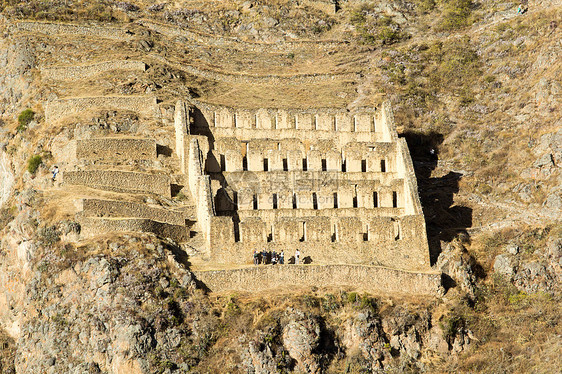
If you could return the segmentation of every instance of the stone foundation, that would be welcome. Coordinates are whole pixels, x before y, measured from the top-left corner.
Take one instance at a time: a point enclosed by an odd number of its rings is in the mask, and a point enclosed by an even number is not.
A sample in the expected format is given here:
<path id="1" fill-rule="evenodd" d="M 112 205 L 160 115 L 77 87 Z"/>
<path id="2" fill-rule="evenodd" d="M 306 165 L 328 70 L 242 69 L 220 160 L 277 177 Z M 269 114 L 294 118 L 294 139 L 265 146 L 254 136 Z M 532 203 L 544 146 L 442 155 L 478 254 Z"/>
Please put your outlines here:
<path id="1" fill-rule="evenodd" d="M 441 273 L 435 272 L 410 272 L 382 267 L 370 266 L 338 265 L 265 265 L 232 270 L 202 271 L 196 271 L 194 276 L 213 292 L 235 291 L 256 292 L 271 290 L 288 290 L 292 291 L 296 288 L 304 288 L 330 286 L 335 287 L 348 287 L 358 291 L 377 293 L 410 294 L 436 296 L 441 292 Z"/>

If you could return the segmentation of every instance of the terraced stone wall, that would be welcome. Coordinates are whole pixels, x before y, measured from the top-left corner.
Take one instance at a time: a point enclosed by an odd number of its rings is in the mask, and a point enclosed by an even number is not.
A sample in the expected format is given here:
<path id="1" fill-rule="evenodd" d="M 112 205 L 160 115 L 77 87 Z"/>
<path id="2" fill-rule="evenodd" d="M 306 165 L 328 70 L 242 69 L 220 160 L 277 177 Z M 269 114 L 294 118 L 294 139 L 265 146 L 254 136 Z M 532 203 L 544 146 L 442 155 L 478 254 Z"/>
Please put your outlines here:
<path id="1" fill-rule="evenodd" d="M 171 194 L 170 179 L 168 175 L 117 171 L 103 171 L 80 171 L 64 172 L 63 177 L 63 182 L 68 185 L 77 185 L 108 190 L 119 192 L 144 193 L 152 193 L 164 196 L 170 198 Z"/>
<path id="2" fill-rule="evenodd" d="M 441 274 L 432 272 L 414 273 L 390 268 L 367 266 L 339 265 L 313 266 L 301 265 L 278 265 L 274 266 L 264 266 L 230 270 L 195 272 L 196 278 L 203 283 L 213 292 L 232 291 L 256 292 L 275 289 L 289 289 L 331 286 L 329 287 L 343 287 L 366 292 L 401 294 L 412 294 L 432 296 L 438 296 L 441 291 Z"/>
<path id="3" fill-rule="evenodd" d="M 189 242 L 189 228 L 185 226 L 173 225 L 166 223 L 153 221 L 149 219 L 136 218 L 124 219 L 97 218 L 87 217 L 81 217 L 79 220 L 83 229 L 81 235 L 85 237 L 91 236 L 95 236 L 106 233 L 123 232 L 129 232 L 152 233 L 164 238 L 170 238 L 175 241 L 181 243 Z"/>
<path id="4" fill-rule="evenodd" d="M 174 225 L 185 225 L 186 221 L 184 213 L 180 212 L 176 212 L 169 209 L 160 208 L 132 202 L 111 200 L 89 199 L 82 200 L 82 215 L 89 217 L 125 217 L 151 219 L 151 220 Z"/>
<path id="5" fill-rule="evenodd" d="M 61 80 L 74 80 L 88 78 L 109 71 L 119 70 L 128 71 L 145 72 L 146 66 L 142 61 L 122 60 L 110 61 L 80 66 L 58 66 L 42 67 L 41 70 L 42 79 Z"/>
<path id="6" fill-rule="evenodd" d="M 103 138 L 97 139 L 93 138 L 91 139 L 80 139 L 76 141 L 76 158 L 81 159 L 93 160 L 98 159 L 117 159 L 140 160 L 154 160 L 157 156 L 157 149 L 155 140 L 151 139 L 133 138 Z"/>
<path id="7" fill-rule="evenodd" d="M 45 113 L 47 122 L 52 122 L 64 117 L 85 112 L 94 109 L 107 109 L 128 110 L 133 111 L 148 117 L 159 117 L 159 110 L 155 97 L 147 96 L 107 96 L 103 97 L 86 97 L 61 99 L 47 103 Z"/>

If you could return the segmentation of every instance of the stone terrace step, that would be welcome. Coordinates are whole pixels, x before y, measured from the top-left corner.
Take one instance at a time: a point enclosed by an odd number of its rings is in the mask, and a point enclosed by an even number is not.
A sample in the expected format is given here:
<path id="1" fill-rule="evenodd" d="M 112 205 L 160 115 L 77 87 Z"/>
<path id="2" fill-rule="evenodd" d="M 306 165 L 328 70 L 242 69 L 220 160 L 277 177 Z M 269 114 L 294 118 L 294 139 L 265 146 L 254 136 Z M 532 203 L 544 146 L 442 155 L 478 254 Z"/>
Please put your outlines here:
<path id="1" fill-rule="evenodd" d="M 213 292 L 220 292 L 232 290 L 250 292 L 255 292 L 282 288 L 293 290 L 299 287 L 316 287 L 326 285 L 351 288 L 361 291 L 438 296 L 441 289 L 441 272 L 412 272 L 376 266 L 346 265 L 276 265 L 274 266 L 249 266 L 244 268 L 229 270 L 194 271 L 196 278 L 203 283 Z"/>
<path id="2" fill-rule="evenodd" d="M 76 66 L 49 66 L 40 68 L 42 77 L 45 79 L 60 80 L 75 80 L 84 79 L 112 70 L 145 72 L 146 68 L 146 64 L 140 61 L 126 60 L 116 60 L 112 61 L 106 61 Z"/>
<path id="3" fill-rule="evenodd" d="M 155 160 L 157 157 L 157 149 L 155 139 L 133 138 L 113 138 L 104 138 L 82 139 L 76 141 L 76 158 L 88 160 L 106 159 L 145 160 Z"/>
<path id="4" fill-rule="evenodd" d="M 170 179 L 168 175 L 162 174 L 153 174 L 132 172 L 116 171 L 109 170 L 105 171 L 72 171 L 63 173 L 63 183 L 67 185 L 77 185 L 86 186 L 98 189 L 120 192 L 143 193 L 151 193 L 161 195 L 170 198 L 171 196 Z"/>
<path id="5" fill-rule="evenodd" d="M 52 122 L 64 117 L 69 116 L 93 109 L 106 109 L 129 110 L 151 117 L 160 117 L 159 109 L 155 96 L 97 96 L 93 97 L 77 97 L 60 99 L 48 102 L 45 111 L 46 122 Z"/>
<path id="6" fill-rule="evenodd" d="M 184 243 L 189 242 L 190 238 L 189 231 L 189 227 L 184 225 L 176 225 L 155 221 L 150 219 L 134 218 L 108 218 L 80 217 L 78 220 L 81 225 L 81 236 L 86 237 L 92 237 L 97 235 L 118 232 L 133 232 L 152 233 L 160 237 L 169 238 L 179 243 Z"/>
<path id="7" fill-rule="evenodd" d="M 148 205 L 132 202 L 112 200 L 90 199 L 84 199 L 82 202 L 82 214 L 87 217 L 103 217 L 122 218 L 126 217 L 131 218 L 135 218 L 150 219 L 156 221 L 174 225 L 186 225 L 186 219 L 191 218 L 183 211 L 177 211 L 160 207 L 152 207 Z"/>

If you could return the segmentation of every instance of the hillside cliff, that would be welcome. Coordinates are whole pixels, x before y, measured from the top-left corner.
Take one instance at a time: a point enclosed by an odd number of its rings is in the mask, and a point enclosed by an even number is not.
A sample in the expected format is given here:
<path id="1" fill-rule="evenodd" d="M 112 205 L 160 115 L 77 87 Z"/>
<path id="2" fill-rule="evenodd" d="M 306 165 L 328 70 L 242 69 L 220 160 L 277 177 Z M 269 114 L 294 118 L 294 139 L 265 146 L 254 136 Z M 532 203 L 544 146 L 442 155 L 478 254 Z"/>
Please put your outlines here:
<path id="1" fill-rule="evenodd" d="M 329 1 L 232 2 L 192 1 L 159 4 L 115 2 L 4 1 L 0 6 L 0 179 L 1 183 L 0 314 L 0 373 L 329 372 L 554 372 L 560 368 L 562 252 L 562 119 L 560 115 L 562 11 L 556 1 L 528 2 L 525 14 L 517 15 L 517 3 L 487 1 L 339 2 L 337 13 Z M 412 155 L 427 225 L 433 269 L 443 271 L 444 294 L 432 299 L 402 295 L 363 295 L 348 289 L 313 288 L 258 294 L 207 294 L 192 274 L 186 247 L 152 233 L 104 234 L 93 239 L 82 240 L 76 198 L 92 198 L 89 188 L 70 191 L 50 172 L 56 164 L 63 173 L 72 167 L 100 171 L 117 167 L 126 172 L 173 176 L 178 161 L 166 149 L 173 149 L 173 107 L 177 99 L 186 97 L 233 107 L 356 107 L 377 102 L 383 94 L 392 101 L 401 136 L 406 138 Z M 155 138 L 160 146 L 155 159 L 114 162 L 85 160 L 73 165 L 73 141 L 99 136 Z M 100 105 L 48 120 L 46 103 L 73 97 L 148 97 L 157 104 L 119 109 Z M 168 198 L 129 199 L 161 209 L 190 209 L 188 197 L 177 194 Z M 115 198 L 113 190 L 102 197 Z"/>

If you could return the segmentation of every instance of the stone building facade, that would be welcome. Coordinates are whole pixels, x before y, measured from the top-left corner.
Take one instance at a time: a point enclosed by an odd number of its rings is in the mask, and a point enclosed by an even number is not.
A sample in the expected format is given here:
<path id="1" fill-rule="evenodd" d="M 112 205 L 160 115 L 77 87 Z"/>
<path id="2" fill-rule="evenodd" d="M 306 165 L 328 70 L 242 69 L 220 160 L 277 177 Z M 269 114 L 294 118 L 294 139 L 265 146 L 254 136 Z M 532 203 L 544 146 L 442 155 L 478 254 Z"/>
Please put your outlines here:
<path id="1" fill-rule="evenodd" d="M 348 111 L 344 109 L 285 110 L 270 108 L 254 110 L 245 110 L 214 106 L 195 101 L 190 103 L 178 102 L 175 115 L 176 151 L 187 178 L 186 182 L 197 206 L 197 217 L 206 245 L 201 254 L 209 262 L 218 265 L 241 265 L 250 263 L 253 250 L 284 251 L 288 260 L 298 248 L 305 263 L 321 265 L 374 265 L 410 271 L 428 271 L 430 267 L 425 223 L 419 199 L 413 166 L 405 140 L 398 138 L 390 105 L 386 102 L 377 107 Z"/>

